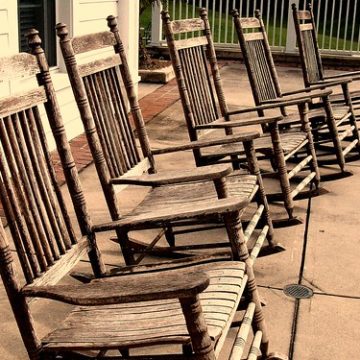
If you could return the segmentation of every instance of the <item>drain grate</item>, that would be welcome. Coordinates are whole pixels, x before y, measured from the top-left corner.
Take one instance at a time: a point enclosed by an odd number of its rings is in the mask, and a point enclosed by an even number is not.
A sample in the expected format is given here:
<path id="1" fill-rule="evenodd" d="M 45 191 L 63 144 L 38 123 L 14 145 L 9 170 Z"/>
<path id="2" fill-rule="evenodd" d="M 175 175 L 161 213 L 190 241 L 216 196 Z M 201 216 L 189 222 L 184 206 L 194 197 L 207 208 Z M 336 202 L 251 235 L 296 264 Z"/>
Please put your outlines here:
<path id="1" fill-rule="evenodd" d="M 289 284 L 284 287 L 283 291 L 285 295 L 298 299 L 307 299 L 312 297 L 313 295 L 313 290 L 310 288 L 306 286 L 297 284 Z"/>

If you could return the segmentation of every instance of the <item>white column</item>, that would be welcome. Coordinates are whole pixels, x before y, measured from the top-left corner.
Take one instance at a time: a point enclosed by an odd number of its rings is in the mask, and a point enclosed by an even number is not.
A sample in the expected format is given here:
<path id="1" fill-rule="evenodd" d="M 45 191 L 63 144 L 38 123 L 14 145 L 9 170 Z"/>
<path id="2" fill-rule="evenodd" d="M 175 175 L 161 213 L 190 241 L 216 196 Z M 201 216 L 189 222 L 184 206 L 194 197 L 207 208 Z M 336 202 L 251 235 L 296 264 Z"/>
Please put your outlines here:
<path id="1" fill-rule="evenodd" d="M 162 41 L 162 27 L 161 16 L 162 6 L 161 2 L 153 2 L 152 5 L 152 12 L 151 33 L 151 41 L 150 45 L 153 46 L 160 46 Z"/>
<path id="2" fill-rule="evenodd" d="M 296 52 L 296 35 L 291 4 L 295 3 L 298 9 L 299 5 L 299 0 L 293 0 L 289 2 L 288 16 L 287 29 L 286 49 L 285 50 L 286 53 L 292 53 Z"/>
<path id="3" fill-rule="evenodd" d="M 118 26 L 121 38 L 125 48 L 128 59 L 130 69 L 132 73 L 133 82 L 137 83 L 139 81 L 138 70 L 138 56 L 139 22 L 139 0 L 122 0 L 118 2 Z"/>

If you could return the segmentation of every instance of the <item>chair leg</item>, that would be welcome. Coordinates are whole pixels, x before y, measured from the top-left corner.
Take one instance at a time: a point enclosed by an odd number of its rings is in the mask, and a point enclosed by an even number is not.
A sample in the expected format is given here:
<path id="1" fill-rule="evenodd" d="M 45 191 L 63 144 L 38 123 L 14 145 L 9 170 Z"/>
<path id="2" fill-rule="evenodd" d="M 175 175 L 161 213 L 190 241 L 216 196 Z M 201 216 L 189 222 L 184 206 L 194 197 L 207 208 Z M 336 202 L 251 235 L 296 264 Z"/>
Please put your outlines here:
<path id="1" fill-rule="evenodd" d="M 170 224 L 166 226 L 165 233 L 165 238 L 168 243 L 170 247 L 174 247 L 175 245 L 175 235 L 173 231 L 173 228 Z"/>
<path id="2" fill-rule="evenodd" d="M 319 189 L 321 176 L 317 160 L 317 157 L 310 124 L 308 120 L 306 121 L 305 121 L 303 126 L 304 130 L 307 134 L 308 142 L 307 147 L 307 151 L 308 155 L 311 155 L 312 159 L 310 163 L 310 170 L 316 174 L 313 180 L 316 190 Z M 303 104 L 299 105 L 300 112 L 304 112 L 305 117 L 308 110 L 308 105 L 306 104 Z"/>
<path id="3" fill-rule="evenodd" d="M 348 83 L 344 84 L 342 84 L 342 88 L 346 105 L 348 105 L 350 109 L 351 115 L 349 119 L 350 124 L 353 128 L 353 132 L 352 130 L 354 140 L 358 140 L 357 146 L 356 147 L 360 155 L 360 144 L 359 131 L 354 110 Z"/>
<path id="4" fill-rule="evenodd" d="M 286 250 L 284 246 L 274 240 L 274 229 L 272 220 L 270 215 L 270 211 L 267 199 L 265 192 L 263 181 L 261 175 L 260 168 L 257 161 L 256 154 L 253 142 L 249 141 L 250 142 L 244 142 L 244 148 L 246 155 L 248 164 L 248 168 L 251 174 L 256 176 L 259 189 L 256 195 L 258 205 L 262 204 L 264 207 L 262 218 L 262 223 L 268 225 L 269 229 L 267 235 L 268 244 L 269 244 L 268 248 L 261 248 L 259 256 L 262 256 L 283 251 Z"/>
<path id="5" fill-rule="evenodd" d="M 257 288 L 252 263 L 250 259 L 242 229 L 241 221 L 239 212 L 224 214 L 224 220 L 230 243 L 232 247 L 234 260 L 239 260 L 245 262 L 248 279 L 246 290 L 246 297 L 252 301 L 255 305 L 255 309 L 253 325 L 254 332 L 260 330 L 263 334 L 260 347 L 262 354 L 268 355 L 269 341 L 268 334 L 259 294 Z"/>
<path id="6" fill-rule="evenodd" d="M 136 263 L 135 256 L 134 258 L 134 253 L 131 251 L 129 238 L 127 233 L 121 232 L 117 230 L 116 231 L 116 235 L 118 239 L 119 243 L 126 265 L 135 265 Z"/>
<path id="7" fill-rule="evenodd" d="M 292 197 L 291 196 L 291 189 L 290 182 L 288 176 L 286 164 L 283 151 L 281 145 L 281 141 L 280 137 L 279 130 L 277 123 L 273 123 L 270 127 L 270 132 L 272 140 L 274 153 L 274 157 L 277 164 L 278 170 L 277 171 L 283 196 L 284 205 L 286 210 L 288 214 L 288 217 L 290 221 L 294 218 L 293 211 L 294 206 Z"/>
<path id="8" fill-rule="evenodd" d="M 338 164 L 341 170 L 341 172 L 345 172 L 345 159 L 342 148 L 341 141 L 340 141 L 336 124 L 330 102 L 328 96 L 322 98 L 326 115 L 326 119 L 334 147 L 335 152 Z"/>
<path id="9" fill-rule="evenodd" d="M 200 301 L 198 296 L 188 298 L 180 298 L 181 305 L 185 319 L 187 328 L 190 336 L 194 357 L 199 360 L 216 360 L 214 350 L 211 339 L 207 331 L 207 326 L 206 322 L 202 313 Z"/>

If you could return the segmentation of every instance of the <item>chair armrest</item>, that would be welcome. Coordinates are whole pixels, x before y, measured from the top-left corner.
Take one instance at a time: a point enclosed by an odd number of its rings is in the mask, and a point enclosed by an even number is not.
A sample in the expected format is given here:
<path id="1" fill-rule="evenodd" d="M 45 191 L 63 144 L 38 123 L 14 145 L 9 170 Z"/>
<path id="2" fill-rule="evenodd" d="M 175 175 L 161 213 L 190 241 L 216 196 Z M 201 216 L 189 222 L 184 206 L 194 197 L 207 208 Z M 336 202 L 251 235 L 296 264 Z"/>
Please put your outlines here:
<path id="1" fill-rule="evenodd" d="M 162 226 L 166 223 L 183 220 L 196 217 L 207 217 L 220 214 L 224 214 L 231 212 L 238 211 L 245 208 L 249 204 L 249 200 L 247 198 L 233 197 L 228 198 L 198 201 L 191 203 L 185 202 L 176 206 L 166 207 L 160 210 L 142 214 L 125 216 L 120 220 L 102 224 L 94 225 L 92 229 L 96 232 L 100 232 L 113 230 L 121 228 L 127 230 L 143 229 Z"/>
<path id="2" fill-rule="evenodd" d="M 304 98 L 294 100 L 286 101 L 281 101 L 274 103 L 261 105 L 249 108 L 241 109 L 230 111 L 227 113 L 229 116 L 239 114 L 251 112 L 261 111 L 269 109 L 279 108 L 288 106 L 297 105 L 303 103 L 310 103 L 312 98 L 308 97 L 302 97 Z"/>
<path id="3" fill-rule="evenodd" d="M 326 76 L 325 75 L 324 80 L 329 80 L 345 78 L 351 78 L 351 80 L 359 80 L 360 78 L 360 71 L 355 71 L 351 72 L 348 72 L 334 75 L 330 76 Z"/>
<path id="4" fill-rule="evenodd" d="M 210 166 L 205 166 L 186 170 L 166 171 L 154 174 L 145 174 L 140 176 L 136 176 L 120 178 L 112 178 L 110 182 L 113 184 L 128 184 L 148 186 L 157 186 L 180 183 L 192 181 L 209 180 L 213 180 L 222 178 L 228 175 L 232 172 L 231 166 L 227 165 L 214 165 Z"/>
<path id="5" fill-rule="evenodd" d="M 270 103 L 274 103 L 284 101 L 292 101 L 301 100 L 307 98 L 311 98 L 311 99 L 324 97 L 328 96 L 332 93 L 332 89 L 324 90 L 318 89 L 310 90 L 310 88 L 304 88 L 300 89 L 284 93 L 283 96 L 275 99 L 269 100 L 264 101 L 264 104 Z"/>
<path id="6" fill-rule="evenodd" d="M 224 137 L 206 140 L 200 140 L 194 141 L 184 144 L 169 147 L 161 149 L 156 149 L 152 150 L 152 154 L 155 155 L 164 154 L 168 153 L 181 151 L 188 150 L 200 149 L 206 147 L 216 146 L 239 142 L 249 141 L 254 139 L 260 137 L 259 132 L 253 131 L 252 132 L 242 133 L 244 134 L 229 135 Z"/>
<path id="7" fill-rule="evenodd" d="M 281 120 L 284 118 L 281 116 L 277 116 L 275 117 L 259 117 L 248 119 L 239 120 L 235 120 L 216 122 L 216 121 L 211 123 L 197 126 L 196 129 L 209 129 L 214 128 L 212 129 L 221 128 L 229 128 L 246 126 L 266 124 L 276 122 Z"/>
<path id="8" fill-rule="evenodd" d="M 129 276 L 127 275 L 94 280 L 88 284 L 65 285 L 43 286 L 27 286 L 22 289 L 22 293 L 28 297 L 38 297 L 56 300 L 75 305 L 86 306 L 107 305 L 134 302 L 176 298 L 193 297 L 206 289 L 209 284 L 210 280 L 207 274 L 201 271 L 183 269 L 185 270 L 165 271 L 160 275 L 156 273 L 140 274 Z"/>

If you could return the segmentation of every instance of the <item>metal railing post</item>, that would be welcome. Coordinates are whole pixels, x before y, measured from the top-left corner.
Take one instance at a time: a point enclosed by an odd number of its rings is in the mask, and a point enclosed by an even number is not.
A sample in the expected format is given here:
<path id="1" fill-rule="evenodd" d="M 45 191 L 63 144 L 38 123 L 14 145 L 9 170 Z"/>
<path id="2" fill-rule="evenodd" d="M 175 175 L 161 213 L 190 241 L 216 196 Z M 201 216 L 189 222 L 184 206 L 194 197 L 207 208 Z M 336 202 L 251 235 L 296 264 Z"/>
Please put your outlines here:
<path id="1" fill-rule="evenodd" d="M 162 42 L 162 27 L 161 18 L 162 4 L 156 1 L 152 3 L 152 11 L 151 32 L 151 40 L 150 45 L 153 46 L 160 46 Z"/>
<path id="2" fill-rule="evenodd" d="M 299 6 L 299 0 L 293 0 L 289 2 L 288 16 L 287 27 L 287 32 L 286 43 L 285 52 L 288 53 L 292 53 L 296 52 L 296 36 L 294 23 L 293 18 L 291 6 L 294 2 L 298 8 Z"/>

